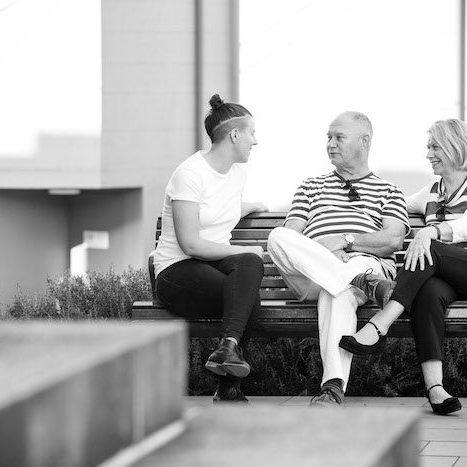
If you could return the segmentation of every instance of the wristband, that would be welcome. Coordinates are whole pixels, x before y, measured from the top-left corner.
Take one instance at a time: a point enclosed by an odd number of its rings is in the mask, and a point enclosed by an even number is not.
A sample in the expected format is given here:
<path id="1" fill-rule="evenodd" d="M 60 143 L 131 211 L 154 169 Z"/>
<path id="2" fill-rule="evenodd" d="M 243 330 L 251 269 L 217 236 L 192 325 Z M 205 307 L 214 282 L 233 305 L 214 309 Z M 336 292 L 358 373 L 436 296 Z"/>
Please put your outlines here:
<path id="1" fill-rule="evenodd" d="M 437 235 L 437 239 L 441 239 L 441 231 L 439 227 L 437 226 L 439 225 L 434 225 L 432 226 L 436 229 Z"/>

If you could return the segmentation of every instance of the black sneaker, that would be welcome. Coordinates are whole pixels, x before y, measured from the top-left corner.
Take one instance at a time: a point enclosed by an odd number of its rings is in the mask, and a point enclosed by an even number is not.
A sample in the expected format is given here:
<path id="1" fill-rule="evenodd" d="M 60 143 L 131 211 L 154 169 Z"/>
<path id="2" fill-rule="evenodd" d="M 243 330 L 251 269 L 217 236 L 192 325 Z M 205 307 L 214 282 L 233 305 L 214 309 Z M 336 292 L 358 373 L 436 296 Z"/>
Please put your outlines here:
<path id="1" fill-rule="evenodd" d="M 240 380 L 234 380 L 221 377 L 215 392 L 213 399 L 213 403 L 216 404 L 224 402 L 231 403 L 243 403 L 248 404 L 248 400 L 245 396 L 240 388 Z"/>
<path id="2" fill-rule="evenodd" d="M 223 376 L 227 374 L 239 378 L 246 377 L 250 372 L 250 365 L 243 359 L 243 355 L 241 350 L 235 342 L 229 339 L 223 338 L 219 346 L 210 356 L 205 366 L 205 368 L 214 373 Z"/>
<path id="3" fill-rule="evenodd" d="M 338 378 L 333 378 L 323 383 L 321 390 L 317 395 L 312 398 L 310 402 L 310 406 L 329 407 L 342 407 L 344 400 L 343 381 Z"/>
<path id="4" fill-rule="evenodd" d="M 386 279 L 381 276 L 373 274 L 371 270 L 364 273 L 359 274 L 351 281 L 351 285 L 353 285 L 364 292 L 368 299 L 377 304 L 380 308 L 384 308 L 384 307 L 390 299 L 396 283 L 393 281 Z"/>

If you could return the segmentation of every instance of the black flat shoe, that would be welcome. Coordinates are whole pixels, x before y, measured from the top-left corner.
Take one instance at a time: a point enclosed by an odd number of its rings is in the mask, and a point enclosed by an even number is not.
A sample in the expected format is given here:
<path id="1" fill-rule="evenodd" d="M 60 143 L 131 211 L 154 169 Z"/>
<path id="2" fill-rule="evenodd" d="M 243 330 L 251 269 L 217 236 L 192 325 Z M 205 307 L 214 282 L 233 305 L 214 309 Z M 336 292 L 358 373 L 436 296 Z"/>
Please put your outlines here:
<path id="1" fill-rule="evenodd" d="M 386 336 L 383 336 L 377 326 L 373 322 L 369 321 L 367 322 L 374 326 L 377 332 L 378 336 L 378 341 L 374 344 L 370 345 L 366 345 L 358 342 L 355 337 L 346 335 L 342 337 L 339 343 L 339 347 L 343 348 L 343 349 L 356 355 L 365 355 L 382 353 L 384 349 L 387 340 Z"/>
<path id="2" fill-rule="evenodd" d="M 427 397 L 432 409 L 435 414 L 442 415 L 447 415 L 454 412 L 461 410 L 462 406 L 458 398 L 454 397 L 450 397 L 446 399 L 441 403 L 436 404 L 431 402 L 429 395 L 430 390 L 436 387 L 443 387 L 443 384 L 436 384 L 427 389 Z"/>

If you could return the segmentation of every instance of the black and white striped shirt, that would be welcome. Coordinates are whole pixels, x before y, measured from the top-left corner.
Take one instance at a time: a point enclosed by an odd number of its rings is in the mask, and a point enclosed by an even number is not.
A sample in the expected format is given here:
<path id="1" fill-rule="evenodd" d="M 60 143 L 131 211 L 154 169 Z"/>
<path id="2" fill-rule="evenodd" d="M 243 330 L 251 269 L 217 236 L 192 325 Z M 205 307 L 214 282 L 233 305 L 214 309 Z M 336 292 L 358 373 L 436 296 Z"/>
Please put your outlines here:
<path id="1" fill-rule="evenodd" d="M 414 213 L 424 214 L 426 225 L 434 225 L 444 221 L 451 227 L 453 236 L 452 243 L 462 243 L 467 242 L 467 178 L 457 190 L 448 198 L 446 195 L 444 180 L 441 178 L 424 186 L 421 190 L 407 198 L 407 204 L 409 212 Z"/>
<path id="2" fill-rule="evenodd" d="M 325 175 L 306 179 L 298 188 L 296 192 L 286 220 L 295 219 L 300 219 L 306 222 L 303 234 L 314 240 L 330 235 L 349 233 L 359 234 L 380 231 L 383 227 L 383 218 L 400 220 L 406 227 L 406 232 L 410 230 L 406 206 L 403 194 L 396 186 L 378 177 L 372 173 L 358 179 L 351 180 L 351 184 L 358 194 L 360 199 L 351 201 L 349 197 L 349 189 L 346 185 L 345 180 L 334 171 Z M 391 277 L 395 271 L 394 256 L 382 259 L 383 265 Z"/>

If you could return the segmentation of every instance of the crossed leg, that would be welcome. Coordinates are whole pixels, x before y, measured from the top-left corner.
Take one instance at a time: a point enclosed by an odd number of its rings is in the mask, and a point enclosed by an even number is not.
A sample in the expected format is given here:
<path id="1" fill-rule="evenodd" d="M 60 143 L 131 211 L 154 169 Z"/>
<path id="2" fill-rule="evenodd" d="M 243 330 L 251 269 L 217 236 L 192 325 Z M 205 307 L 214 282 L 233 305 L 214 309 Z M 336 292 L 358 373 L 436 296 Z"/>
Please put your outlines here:
<path id="1" fill-rule="evenodd" d="M 349 285 L 352 279 L 358 274 L 363 273 L 370 269 L 376 274 L 384 275 L 379 261 L 372 257 L 361 255 L 352 255 L 348 263 L 344 263 L 331 252 L 317 242 L 290 229 L 279 227 L 271 232 L 268 242 L 268 250 L 274 262 L 280 271 L 285 282 L 297 295 L 300 300 L 318 300 L 318 323 L 319 329 L 320 351 L 323 364 L 323 383 L 330 379 L 337 378 L 342 379 L 344 392 L 349 377 L 352 358 L 352 354 L 339 348 L 338 344 L 342 335 L 355 333 L 357 324 L 356 309 L 366 301 L 362 297 L 362 293 L 358 293 L 355 288 Z"/>

